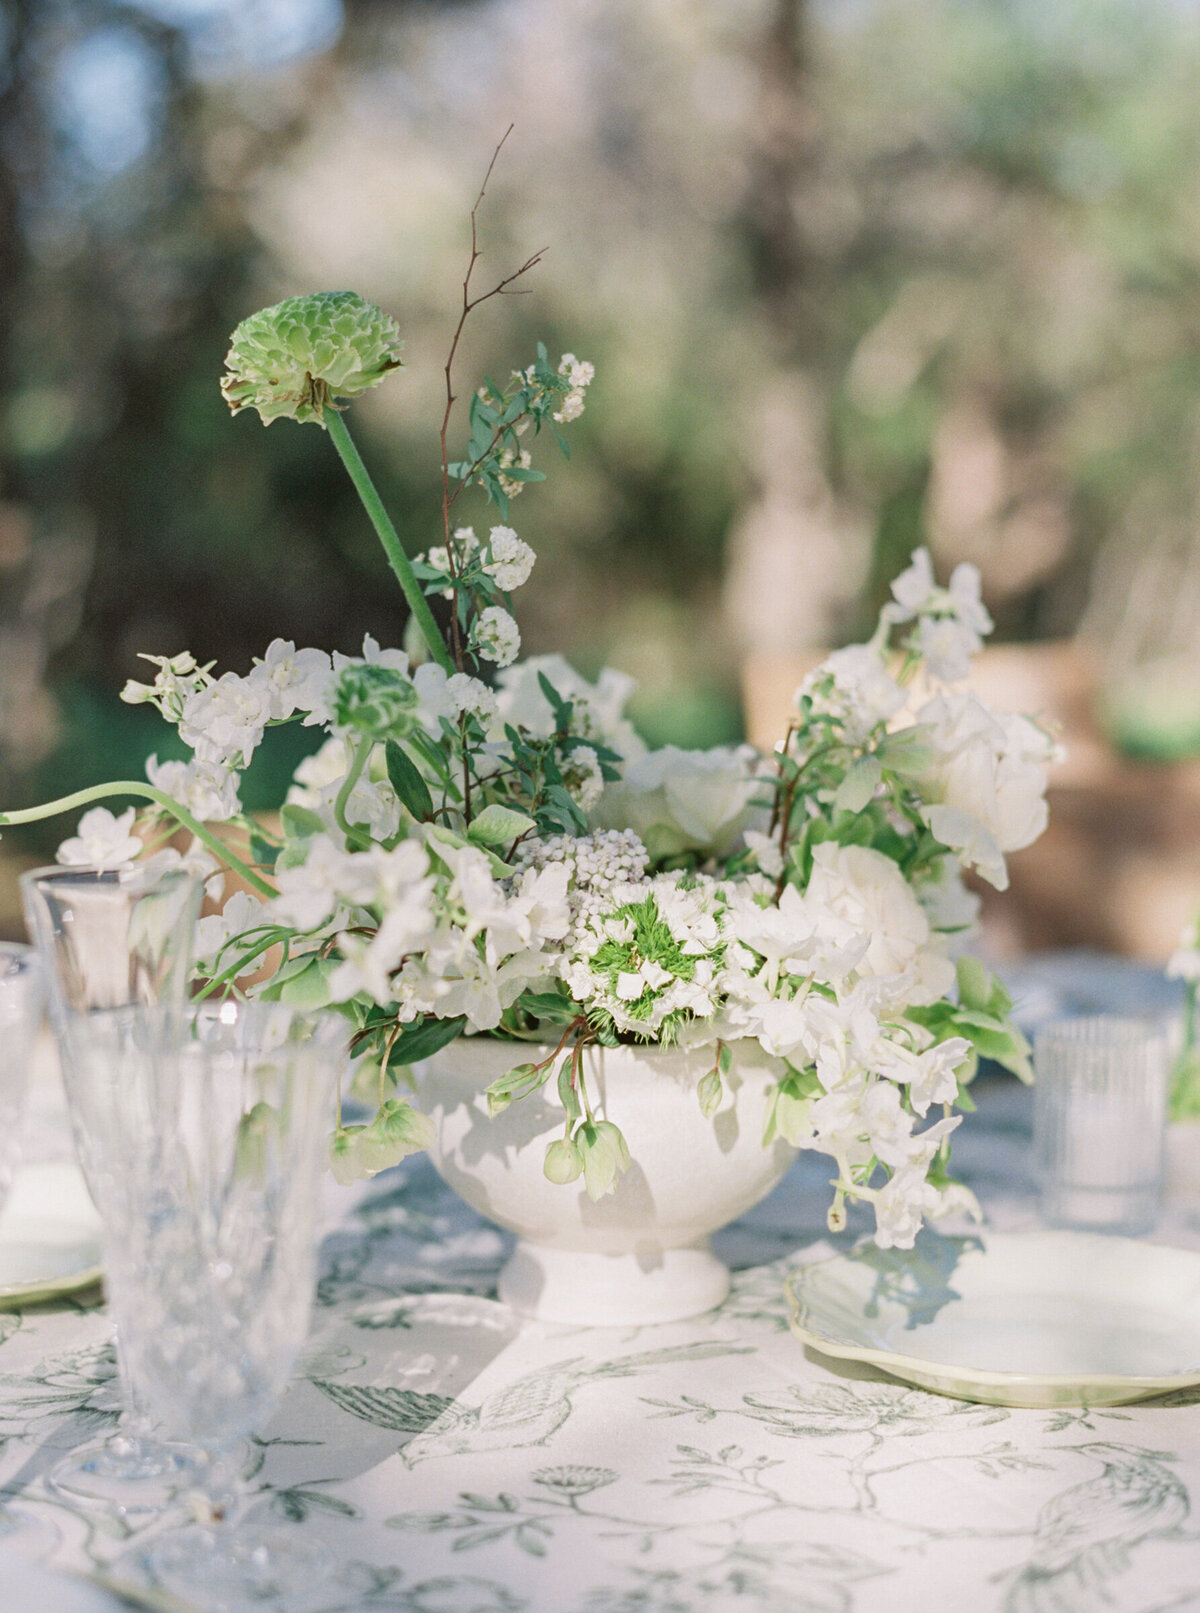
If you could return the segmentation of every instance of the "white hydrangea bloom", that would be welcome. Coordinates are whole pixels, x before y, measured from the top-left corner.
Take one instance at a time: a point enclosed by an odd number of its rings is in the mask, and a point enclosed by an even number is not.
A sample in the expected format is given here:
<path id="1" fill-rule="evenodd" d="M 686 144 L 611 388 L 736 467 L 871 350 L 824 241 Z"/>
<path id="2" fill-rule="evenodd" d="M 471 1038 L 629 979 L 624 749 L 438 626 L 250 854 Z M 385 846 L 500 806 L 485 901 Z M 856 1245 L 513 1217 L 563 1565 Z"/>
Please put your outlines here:
<path id="1" fill-rule="evenodd" d="M 516 621 L 509 612 L 498 606 L 490 606 L 481 611 L 474 625 L 474 642 L 479 655 L 503 668 L 516 660 L 520 647 L 520 634 Z"/>
<path id="2" fill-rule="evenodd" d="M 56 858 L 60 864 L 104 870 L 117 870 L 128 866 L 143 849 L 142 841 L 132 833 L 137 808 L 131 807 L 117 816 L 105 807 L 94 807 L 84 814 L 79 822 L 76 835 L 63 841 L 58 848 Z"/>

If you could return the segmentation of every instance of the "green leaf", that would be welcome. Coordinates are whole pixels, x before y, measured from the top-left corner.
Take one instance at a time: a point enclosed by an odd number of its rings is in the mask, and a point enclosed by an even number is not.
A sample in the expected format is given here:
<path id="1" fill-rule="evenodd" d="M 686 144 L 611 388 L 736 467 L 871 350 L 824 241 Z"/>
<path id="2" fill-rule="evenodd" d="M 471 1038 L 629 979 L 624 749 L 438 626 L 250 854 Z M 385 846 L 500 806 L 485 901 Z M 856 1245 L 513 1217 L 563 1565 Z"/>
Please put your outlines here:
<path id="1" fill-rule="evenodd" d="M 326 832 L 326 825 L 316 812 L 295 803 L 287 803 L 281 808 L 280 815 L 283 832 L 288 839 L 305 839 Z"/>
<path id="2" fill-rule="evenodd" d="M 731 1073 L 733 1061 L 732 1049 L 728 1043 L 723 1043 L 720 1049 L 717 1066 L 720 1075 L 727 1078 Z"/>
<path id="3" fill-rule="evenodd" d="M 249 838 L 249 848 L 252 860 L 268 869 L 274 867 L 281 848 L 273 841 L 266 838 L 252 821 Z"/>
<path id="4" fill-rule="evenodd" d="M 490 1114 L 494 1116 L 508 1107 L 514 1100 L 524 1097 L 543 1086 L 550 1077 L 551 1065 L 536 1066 L 530 1062 L 515 1066 L 488 1086 L 485 1093 Z"/>
<path id="5" fill-rule="evenodd" d="M 502 845 L 516 839 L 536 827 L 534 819 L 523 813 L 493 802 L 483 810 L 471 823 L 468 830 L 468 838 L 474 843 L 486 846 Z"/>
<path id="6" fill-rule="evenodd" d="M 388 740 L 385 746 L 386 764 L 389 781 L 403 805 L 418 822 L 425 822 L 433 816 L 433 804 L 431 794 L 424 778 L 404 749 L 396 741 Z"/>
<path id="7" fill-rule="evenodd" d="M 307 972 L 314 961 L 318 959 L 318 953 L 308 951 L 291 957 L 281 964 L 275 973 L 257 993 L 261 1001 L 278 1002 L 284 1000 L 283 993 L 287 986 L 297 978 Z"/>
<path id="8" fill-rule="evenodd" d="M 984 965 L 975 956 L 961 955 L 956 962 L 956 970 L 959 998 L 965 1008 L 989 1012 L 992 992 L 992 977 Z"/>
<path id="9" fill-rule="evenodd" d="M 458 850 L 470 846 L 487 857 L 492 873 L 499 878 L 511 878 L 514 870 L 486 846 L 476 844 L 465 837 L 441 825 L 430 823 L 426 831 L 427 841 L 436 856 L 438 843 Z"/>
<path id="10" fill-rule="evenodd" d="M 716 1113 L 723 1096 L 723 1088 L 720 1069 L 715 1066 L 699 1082 L 697 1095 L 702 1114 L 707 1118 Z"/>
<path id="11" fill-rule="evenodd" d="M 843 811 L 855 814 L 861 813 L 871 800 L 882 778 L 882 769 L 879 761 L 875 755 L 865 755 L 856 760 L 844 777 L 835 794 L 833 808 L 835 812 Z"/>
<path id="12" fill-rule="evenodd" d="M 515 1005 L 536 1020 L 547 1020 L 553 1023 L 564 1024 L 569 1023 L 579 1012 L 578 1007 L 569 996 L 549 992 L 543 993 L 527 992 L 522 994 Z"/>
<path id="13" fill-rule="evenodd" d="M 465 1030 L 466 1018 L 442 1019 L 427 1017 L 422 1021 L 407 1025 L 393 1044 L 390 1061 L 399 1064 L 412 1064 L 430 1057 L 459 1036 Z"/>
<path id="14" fill-rule="evenodd" d="M 279 991 L 277 1000 L 291 1007 L 303 1010 L 314 1011 L 328 1006 L 330 1002 L 329 979 L 339 961 L 310 954 L 303 967 L 284 981 Z"/>

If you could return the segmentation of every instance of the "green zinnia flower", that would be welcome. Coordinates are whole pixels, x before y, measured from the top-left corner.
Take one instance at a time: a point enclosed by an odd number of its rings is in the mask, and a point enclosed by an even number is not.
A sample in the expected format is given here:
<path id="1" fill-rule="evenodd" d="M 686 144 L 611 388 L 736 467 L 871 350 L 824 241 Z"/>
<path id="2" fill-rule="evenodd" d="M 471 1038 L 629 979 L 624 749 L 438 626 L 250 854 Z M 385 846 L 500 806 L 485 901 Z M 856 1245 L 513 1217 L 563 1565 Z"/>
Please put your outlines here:
<path id="1" fill-rule="evenodd" d="M 389 371 L 401 366 L 399 329 L 390 315 L 353 292 L 319 292 L 289 299 L 246 318 L 233 332 L 221 388 L 234 414 L 247 406 L 257 409 L 265 425 L 282 416 L 323 424 L 324 408 L 338 398 L 352 398 L 378 383 Z"/>

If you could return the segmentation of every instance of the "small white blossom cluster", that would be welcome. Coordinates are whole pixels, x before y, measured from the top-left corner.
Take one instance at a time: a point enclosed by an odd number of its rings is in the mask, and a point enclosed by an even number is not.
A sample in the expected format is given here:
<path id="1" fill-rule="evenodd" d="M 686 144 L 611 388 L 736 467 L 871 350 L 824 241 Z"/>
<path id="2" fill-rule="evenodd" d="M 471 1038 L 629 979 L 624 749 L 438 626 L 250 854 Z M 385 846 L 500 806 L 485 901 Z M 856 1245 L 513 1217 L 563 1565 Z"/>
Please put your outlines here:
<path id="1" fill-rule="evenodd" d="M 586 390 L 594 378 L 595 373 L 594 366 L 589 362 L 577 360 L 575 354 L 563 354 L 557 372 L 568 379 L 570 389 L 563 398 L 559 410 L 554 413 L 553 419 L 559 423 L 568 423 L 577 419 L 584 412 Z"/>

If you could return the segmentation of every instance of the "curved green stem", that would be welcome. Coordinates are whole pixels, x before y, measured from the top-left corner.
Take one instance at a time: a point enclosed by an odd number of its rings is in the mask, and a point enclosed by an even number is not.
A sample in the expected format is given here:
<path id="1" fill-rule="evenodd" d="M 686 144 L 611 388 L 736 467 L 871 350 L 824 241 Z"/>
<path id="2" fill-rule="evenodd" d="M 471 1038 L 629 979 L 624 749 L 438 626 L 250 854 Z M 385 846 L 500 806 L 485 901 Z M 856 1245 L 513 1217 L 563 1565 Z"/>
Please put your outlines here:
<path id="1" fill-rule="evenodd" d="M 164 792 L 153 785 L 136 781 L 120 781 L 92 786 L 39 806 L 0 814 L 0 826 L 21 824 L 45 819 L 112 796 L 130 795 L 152 801 L 169 813 L 207 847 L 230 869 L 266 898 L 274 898 L 279 892 L 235 854 L 210 830 Z"/>
<path id="2" fill-rule="evenodd" d="M 399 582 L 417 624 L 435 661 L 449 673 L 455 673 L 455 664 L 439 631 L 398 536 L 340 413 L 331 407 L 324 411 L 323 421 L 356 489 L 379 538 L 391 567 Z"/>
<path id="3" fill-rule="evenodd" d="M 347 822 L 345 812 L 350 796 L 361 775 L 374 748 L 374 740 L 367 738 L 361 741 L 352 759 L 346 776 L 339 790 L 334 806 L 334 819 L 348 841 L 362 844 L 364 836 Z"/>

